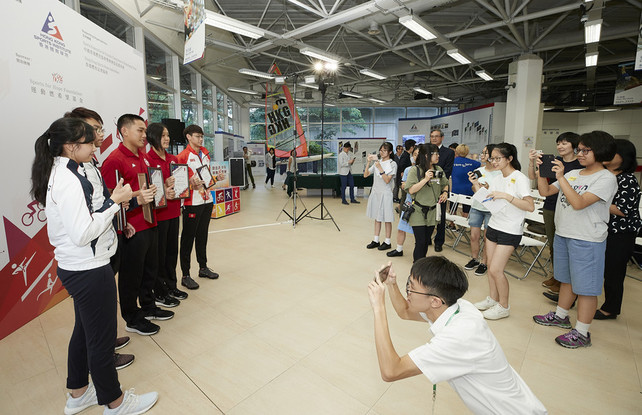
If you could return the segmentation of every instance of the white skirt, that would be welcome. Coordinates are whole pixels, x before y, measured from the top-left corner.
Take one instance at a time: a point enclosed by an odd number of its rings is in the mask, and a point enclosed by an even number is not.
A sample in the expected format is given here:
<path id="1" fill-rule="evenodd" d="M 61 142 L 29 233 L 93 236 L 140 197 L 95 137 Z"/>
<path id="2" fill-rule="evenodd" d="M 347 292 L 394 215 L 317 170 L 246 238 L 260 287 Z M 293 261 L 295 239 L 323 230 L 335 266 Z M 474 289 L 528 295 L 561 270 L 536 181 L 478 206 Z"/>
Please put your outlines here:
<path id="1" fill-rule="evenodd" d="M 367 216 L 370 218 L 380 222 L 393 222 L 395 218 L 393 203 L 393 196 L 391 191 L 387 191 L 383 192 L 373 192 L 369 195 L 367 209 Z"/>

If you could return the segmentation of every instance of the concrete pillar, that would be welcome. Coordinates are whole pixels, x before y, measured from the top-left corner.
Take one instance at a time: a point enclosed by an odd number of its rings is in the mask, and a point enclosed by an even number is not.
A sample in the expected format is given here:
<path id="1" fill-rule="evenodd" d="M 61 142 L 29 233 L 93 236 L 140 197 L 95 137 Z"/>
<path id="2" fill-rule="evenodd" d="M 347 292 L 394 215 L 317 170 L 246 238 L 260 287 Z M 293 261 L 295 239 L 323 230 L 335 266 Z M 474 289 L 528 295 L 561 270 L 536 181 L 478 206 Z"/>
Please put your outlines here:
<path id="1" fill-rule="evenodd" d="M 541 111 L 540 107 L 543 61 L 535 55 L 525 54 L 509 65 L 509 71 L 505 131 L 505 141 L 514 144 L 517 148 L 519 161 L 522 166 L 522 171 L 525 172 L 528 165 L 528 150 L 535 148 L 535 142 L 541 128 Z"/>

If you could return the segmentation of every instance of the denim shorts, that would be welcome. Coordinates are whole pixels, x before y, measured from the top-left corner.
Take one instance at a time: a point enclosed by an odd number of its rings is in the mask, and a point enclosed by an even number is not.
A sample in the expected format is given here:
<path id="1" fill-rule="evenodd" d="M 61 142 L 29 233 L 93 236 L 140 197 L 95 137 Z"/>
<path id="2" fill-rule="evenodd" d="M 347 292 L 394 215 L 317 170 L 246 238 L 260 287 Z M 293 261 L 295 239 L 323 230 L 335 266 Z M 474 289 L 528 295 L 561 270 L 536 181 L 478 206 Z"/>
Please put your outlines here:
<path id="1" fill-rule="evenodd" d="M 486 230 L 485 237 L 491 242 L 493 242 L 499 245 L 505 245 L 512 246 L 517 249 L 522 239 L 522 235 L 509 234 L 505 232 L 499 231 L 489 227 Z"/>
<path id="2" fill-rule="evenodd" d="M 484 224 L 484 228 L 487 229 L 489 220 L 491 216 L 491 212 L 487 211 L 481 211 L 477 209 L 471 207 L 468 218 L 468 222 L 470 227 L 481 228 L 482 223 Z"/>
<path id="3" fill-rule="evenodd" d="M 600 242 L 593 242 L 563 237 L 556 234 L 554 240 L 554 275 L 555 279 L 563 283 L 568 283 L 572 285 L 572 290 L 575 294 L 589 296 L 601 296 L 604 276 L 606 241 Z"/>

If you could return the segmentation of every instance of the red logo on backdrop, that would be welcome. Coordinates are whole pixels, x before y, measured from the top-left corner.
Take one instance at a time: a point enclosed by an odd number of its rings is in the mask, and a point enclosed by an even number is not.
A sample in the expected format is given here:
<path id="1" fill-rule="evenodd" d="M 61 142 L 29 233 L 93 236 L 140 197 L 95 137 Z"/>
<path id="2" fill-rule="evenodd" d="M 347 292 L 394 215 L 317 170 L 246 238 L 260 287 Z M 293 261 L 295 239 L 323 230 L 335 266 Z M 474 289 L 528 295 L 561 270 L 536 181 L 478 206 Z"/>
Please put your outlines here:
<path id="1" fill-rule="evenodd" d="M 42 27 L 41 31 L 53 37 L 63 41 L 63 39 L 57 26 L 53 16 L 50 11 Z"/>

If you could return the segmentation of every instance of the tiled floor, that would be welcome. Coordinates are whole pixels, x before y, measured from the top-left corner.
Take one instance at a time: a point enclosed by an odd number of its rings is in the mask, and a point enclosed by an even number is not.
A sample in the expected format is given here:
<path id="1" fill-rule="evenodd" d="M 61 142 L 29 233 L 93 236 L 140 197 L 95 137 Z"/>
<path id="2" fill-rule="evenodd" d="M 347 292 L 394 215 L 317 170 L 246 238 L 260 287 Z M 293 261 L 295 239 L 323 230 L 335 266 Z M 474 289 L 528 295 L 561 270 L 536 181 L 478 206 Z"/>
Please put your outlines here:
<path id="1" fill-rule="evenodd" d="M 176 308 L 176 318 L 159 323 L 162 329 L 155 337 L 133 336 L 131 344 L 121 351 L 137 355 L 133 365 L 119 372 L 121 386 L 143 392 L 157 389 L 161 398 L 150 414 L 366 414 L 370 415 L 429 414 L 432 406 L 430 382 L 422 376 L 389 384 L 380 379 L 373 341 L 373 322 L 366 287 L 376 268 L 388 259 L 382 252 L 364 249 L 372 237 L 373 223 L 365 217 L 366 199 L 359 205 L 342 206 L 339 199 L 325 198 L 326 205 L 341 229 L 339 233 L 331 222 L 303 219 L 294 230 L 284 215 L 275 221 L 287 199 L 280 186 L 270 190 L 262 186 L 242 192 L 242 212 L 210 223 L 209 265 L 222 275 L 218 281 L 198 280 L 202 287 Z M 595 321 L 591 327 L 593 348 L 567 351 L 552 341 L 562 331 L 533 324 L 531 315 L 554 309 L 554 305 L 542 296 L 541 277 L 533 274 L 523 282 L 511 278 L 511 317 L 505 320 L 489 322 L 509 360 L 552 414 L 576 413 L 595 414 L 642 414 L 642 282 L 627 278 L 623 313 L 616 321 Z M 64 408 L 67 344 L 73 325 L 73 306 L 69 298 L 0 342 L 0 414 L 58 414 Z M 399 320 L 390 305 L 388 309 L 393 343 L 401 355 L 429 339 L 427 324 Z M 447 383 L 439 384 L 435 414 L 460 414 L 468 411 Z M 487 296 L 486 277 L 476 277 L 469 271 L 470 290 L 464 297 L 474 302 Z M 408 275 L 414 241 L 411 236 L 406 243 L 406 255 L 392 261 L 400 276 Z M 443 254 L 462 266 L 469 258 L 446 247 Z M 306 197 L 303 191 L 303 201 L 310 209 L 318 203 L 319 197 Z M 103 409 L 94 407 L 85 413 L 100 414 Z M 126 334 L 120 319 L 119 334 Z"/>

